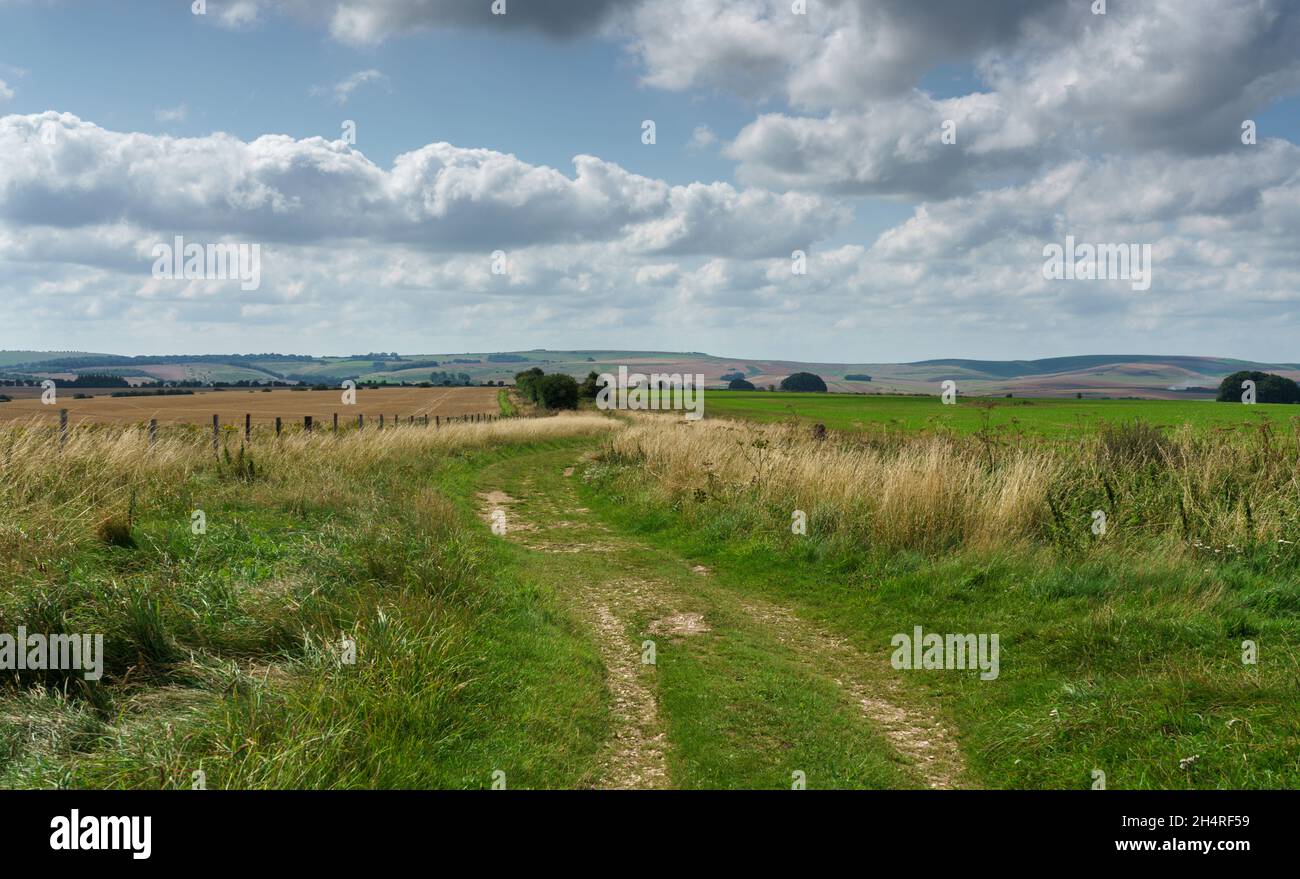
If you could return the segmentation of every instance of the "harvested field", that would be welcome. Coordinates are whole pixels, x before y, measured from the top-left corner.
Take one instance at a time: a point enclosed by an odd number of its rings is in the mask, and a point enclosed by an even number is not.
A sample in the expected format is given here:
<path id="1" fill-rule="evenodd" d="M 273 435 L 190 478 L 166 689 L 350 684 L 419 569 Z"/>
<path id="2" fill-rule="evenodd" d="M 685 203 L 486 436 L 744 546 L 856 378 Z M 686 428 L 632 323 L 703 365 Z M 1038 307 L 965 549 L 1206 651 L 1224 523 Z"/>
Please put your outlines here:
<path id="1" fill-rule="evenodd" d="M 430 415 L 444 417 L 483 413 L 499 413 L 498 388 L 480 387 L 431 388 L 409 388 L 358 389 L 355 406 L 342 404 L 342 391 L 246 390 L 200 391 L 190 395 L 127 397 L 112 397 L 106 392 L 88 399 L 74 399 L 72 391 L 60 391 L 57 406 L 42 405 L 38 393 L 14 394 L 12 402 L 0 403 L 0 422 L 25 421 L 36 417 L 57 421 L 59 408 L 67 408 L 71 424 L 131 424 L 157 419 L 160 424 L 210 424 L 213 414 L 220 416 L 222 425 L 242 425 L 246 413 L 258 424 L 271 423 L 278 416 L 290 425 L 310 415 L 318 422 L 329 423 L 334 413 L 352 424 L 360 414 L 370 421 L 382 414 L 388 418 Z M 9 389 L 22 392 L 34 389 Z"/>

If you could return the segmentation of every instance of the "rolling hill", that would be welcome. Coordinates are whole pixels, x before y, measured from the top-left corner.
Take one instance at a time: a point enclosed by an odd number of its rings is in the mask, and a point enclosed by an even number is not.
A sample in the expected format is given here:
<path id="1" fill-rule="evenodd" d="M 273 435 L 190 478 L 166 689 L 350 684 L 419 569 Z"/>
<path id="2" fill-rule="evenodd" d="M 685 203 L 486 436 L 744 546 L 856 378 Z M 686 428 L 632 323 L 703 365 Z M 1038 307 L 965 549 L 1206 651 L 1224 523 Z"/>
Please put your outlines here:
<path id="1" fill-rule="evenodd" d="M 805 371 L 821 375 L 832 392 L 937 394 L 942 381 L 955 380 L 964 395 L 1059 397 L 1063 396 L 1186 399 L 1207 398 L 1225 375 L 1243 369 L 1272 372 L 1300 379 L 1300 364 L 1254 362 L 1219 357 L 1163 355 L 1090 355 L 1027 360 L 997 361 L 949 358 L 903 363 L 826 363 L 716 356 L 704 353 L 619 350 L 533 350 L 528 351 L 397 355 L 393 353 L 315 357 L 279 354 L 131 356 L 77 352 L 0 351 L 0 380 L 39 381 L 48 378 L 69 380 L 78 374 L 103 373 L 123 376 L 134 384 L 157 381 L 337 383 L 349 379 L 396 383 L 428 381 L 433 373 L 465 374 L 472 383 L 511 381 L 517 372 L 535 366 L 550 372 L 565 372 L 581 378 L 591 371 L 612 372 L 625 365 L 631 372 L 703 373 L 707 386 L 725 387 L 724 374 L 741 373 L 760 390 L 775 385 L 792 372 Z"/>

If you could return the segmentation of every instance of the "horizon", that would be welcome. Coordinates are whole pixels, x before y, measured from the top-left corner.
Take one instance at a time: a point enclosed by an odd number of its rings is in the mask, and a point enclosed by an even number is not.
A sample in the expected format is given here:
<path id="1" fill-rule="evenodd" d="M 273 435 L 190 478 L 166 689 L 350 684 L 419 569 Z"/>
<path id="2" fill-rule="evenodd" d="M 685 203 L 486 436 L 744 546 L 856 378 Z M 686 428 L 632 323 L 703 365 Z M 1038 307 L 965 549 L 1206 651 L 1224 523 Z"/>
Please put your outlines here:
<path id="1" fill-rule="evenodd" d="M 244 358 L 271 355 L 325 359 L 347 359 L 381 353 L 394 353 L 402 358 L 439 356 L 546 353 L 601 354 L 618 353 L 683 356 L 698 355 L 720 360 L 755 361 L 774 363 L 809 364 L 829 366 L 890 365 L 918 365 L 956 361 L 992 363 L 1035 363 L 1044 361 L 1086 358 L 1131 359 L 1187 359 L 1229 361 L 1300 368 L 1300 363 L 1244 358 L 1207 354 L 1091 353 L 1058 355 L 1049 357 L 1000 359 L 960 356 L 931 357 L 911 360 L 856 360 L 842 361 L 803 360 L 785 357 L 721 354 L 705 351 L 680 351 L 618 347 L 594 348 L 523 348 L 513 349 L 491 348 L 456 351 L 439 351 L 383 352 L 382 347 L 373 351 L 344 353 L 322 353 L 279 350 L 237 352 L 225 351 L 191 351 L 150 354 L 126 354 L 110 351 L 94 351 L 79 349 L 18 349 L 0 348 L 0 353 L 69 354 L 82 354 L 132 358 L 151 357 L 181 358 L 186 357 L 221 357 Z"/>

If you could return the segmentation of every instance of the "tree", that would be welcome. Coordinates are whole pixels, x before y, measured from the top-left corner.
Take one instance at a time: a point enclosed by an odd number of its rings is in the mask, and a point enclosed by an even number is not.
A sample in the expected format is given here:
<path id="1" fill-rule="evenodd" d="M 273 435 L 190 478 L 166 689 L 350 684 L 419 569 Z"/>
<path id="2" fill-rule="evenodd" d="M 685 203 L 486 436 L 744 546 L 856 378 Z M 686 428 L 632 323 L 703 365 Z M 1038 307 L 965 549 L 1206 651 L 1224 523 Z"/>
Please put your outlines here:
<path id="1" fill-rule="evenodd" d="M 543 376 L 536 380 L 535 387 L 538 395 L 537 402 L 548 409 L 577 409 L 579 390 L 578 384 L 572 376 L 566 374 L 556 373 Z"/>
<path id="2" fill-rule="evenodd" d="M 720 376 L 720 380 L 730 382 L 737 380 L 743 380 L 746 378 L 746 374 L 738 369 L 730 372 L 725 373 Z"/>
<path id="3" fill-rule="evenodd" d="M 1242 402 L 1242 383 L 1246 380 L 1254 380 L 1256 389 L 1256 403 L 1300 403 L 1300 386 L 1293 380 L 1282 376 L 1256 371 L 1237 371 L 1228 376 L 1221 382 L 1216 399 L 1222 402 Z"/>
<path id="4" fill-rule="evenodd" d="M 583 399 L 595 400 L 600 389 L 599 376 L 595 371 L 591 371 L 583 382 L 579 388 L 579 395 Z"/>
<path id="5" fill-rule="evenodd" d="M 815 374 L 804 372 L 798 372 L 784 378 L 780 385 L 781 390 L 786 391 L 809 392 L 827 392 L 828 388 L 823 380 Z"/>
<path id="6" fill-rule="evenodd" d="M 728 387 L 729 390 L 747 390 L 751 391 L 756 390 L 756 387 L 750 382 L 742 378 L 737 378 L 730 381 Z"/>
<path id="7" fill-rule="evenodd" d="M 538 367 L 534 367 L 528 370 L 516 374 L 515 379 L 517 388 L 524 397 L 534 402 L 539 402 L 537 391 L 537 383 L 545 373 Z"/>

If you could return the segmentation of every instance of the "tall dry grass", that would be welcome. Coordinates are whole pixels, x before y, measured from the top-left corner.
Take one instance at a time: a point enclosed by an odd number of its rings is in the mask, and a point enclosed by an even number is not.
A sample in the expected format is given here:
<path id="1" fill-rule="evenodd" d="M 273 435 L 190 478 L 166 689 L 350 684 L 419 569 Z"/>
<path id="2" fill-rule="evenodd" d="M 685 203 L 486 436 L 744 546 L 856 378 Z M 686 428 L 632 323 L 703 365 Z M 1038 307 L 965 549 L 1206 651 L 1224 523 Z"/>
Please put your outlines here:
<path id="1" fill-rule="evenodd" d="M 0 427 L 0 576 L 47 563 L 87 541 L 107 539 L 130 524 L 137 501 L 146 498 L 155 505 L 193 494 L 195 480 L 241 480 L 278 489 L 298 487 L 305 502 L 324 503 L 335 493 L 349 493 L 351 478 L 360 470 L 381 471 L 386 464 L 419 455 L 449 455 L 467 449 L 601 434 L 617 427 L 617 423 L 596 415 L 566 415 L 549 418 L 511 419 L 481 423 L 460 423 L 432 429 L 419 426 L 344 431 L 288 432 L 277 438 L 263 429 L 246 447 L 240 431 L 224 430 L 215 456 L 210 431 L 189 427 L 164 428 L 151 446 L 146 427 L 97 427 L 72 430 L 62 448 L 54 429 L 36 422 Z"/>
<path id="2" fill-rule="evenodd" d="M 1218 546 L 1300 540 L 1300 471 L 1294 442 L 1264 433 L 1251 437 L 1180 430 L 1166 433 L 1141 423 L 1111 427 L 1092 437 L 1066 444 L 1030 439 L 990 442 L 987 438 L 929 434 L 870 436 L 837 433 L 818 440 L 806 427 L 707 420 L 692 423 L 645 416 L 630 419 L 632 427 L 607 439 L 607 457 L 642 468 L 657 499 L 681 506 L 695 500 L 716 499 L 736 509 L 754 503 L 789 520 L 791 510 L 805 510 L 822 535 L 834 534 L 888 549 L 934 550 L 959 545 L 988 548 L 1039 542 L 1070 546 L 1095 544 L 1092 511 L 1101 509 L 1108 519 L 1105 540 L 1113 544 L 1166 537 Z"/>

